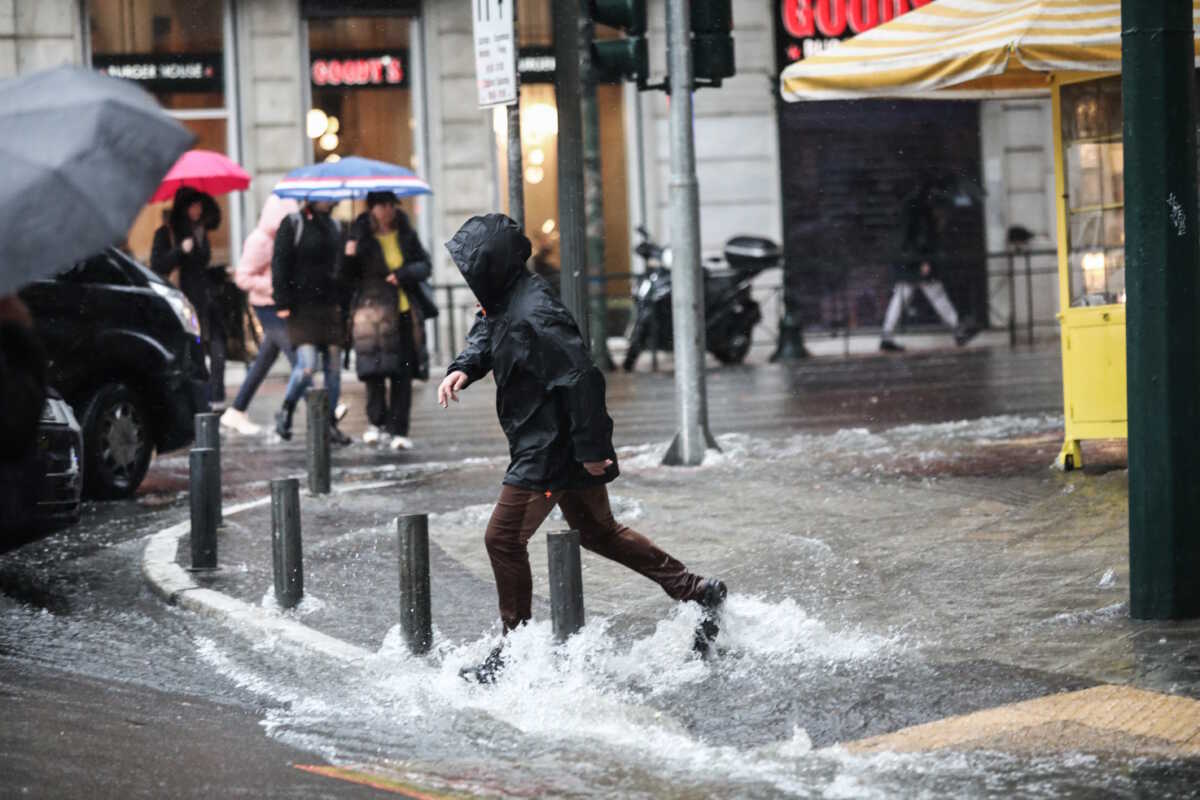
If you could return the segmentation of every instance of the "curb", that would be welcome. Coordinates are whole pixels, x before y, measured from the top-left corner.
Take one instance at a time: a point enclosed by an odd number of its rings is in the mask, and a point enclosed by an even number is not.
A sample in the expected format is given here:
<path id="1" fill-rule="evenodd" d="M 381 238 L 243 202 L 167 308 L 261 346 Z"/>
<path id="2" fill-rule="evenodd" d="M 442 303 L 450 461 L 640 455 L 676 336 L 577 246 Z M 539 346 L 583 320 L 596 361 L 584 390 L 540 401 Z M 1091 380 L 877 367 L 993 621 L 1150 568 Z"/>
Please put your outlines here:
<path id="1" fill-rule="evenodd" d="M 169 604 L 240 627 L 254 634 L 271 636 L 342 662 L 359 663 L 375 654 L 371 651 L 320 632 L 299 622 L 242 601 L 220 592 L 199 586 L 176 561 L 179 541 L 190 532 L 190 520 L 185 520 L 148 537 L 142 556 L 142 573 L 153 591 Z M 333 494 L 344 494 L 396 485 L 397 481 L 384 481 L 336 487 Z M 227 517 L 271 503 L 267 497 L 222 508 L 223 515 Z"/>

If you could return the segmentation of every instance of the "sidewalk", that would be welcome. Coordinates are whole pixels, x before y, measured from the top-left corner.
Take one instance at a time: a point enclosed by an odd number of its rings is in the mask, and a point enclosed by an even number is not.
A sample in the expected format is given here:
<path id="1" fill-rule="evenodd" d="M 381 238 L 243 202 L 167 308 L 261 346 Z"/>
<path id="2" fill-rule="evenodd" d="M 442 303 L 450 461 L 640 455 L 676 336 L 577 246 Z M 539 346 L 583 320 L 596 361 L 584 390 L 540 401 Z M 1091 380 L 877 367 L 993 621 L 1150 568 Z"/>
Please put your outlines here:
<path id="1" fill-rule="evenodd" d="M 549 644 L 545 533 L 564 524 L 552 517 L 530 544 L 537 624 L 512 640 L 513 671 L 493 690 L 468 691 L 456 677 L 458 667 L 484 655 L 497 633 L 494 584 L 481 537 L 507 460 L 500 456 L 459 463 L 408 464 L 385 472 L 334 471 L 341 495 L 302 498 L 306 599 L 298 610 L 279 613 L 272 598 L 269 504 L 229 514 L 219 542 L 222 572 L 196 581 L 265 614 L 346 642 L 371 677 L 363 698 L 324 697 L 320 702 L 349 709 L 285 717 L 284 730 L 300 729 L 345 760 L 383 770 L 376 757 L 327 731 L 356 726 L 355 702 L 421 707 L 423 722 L 362 722 L 404 752 L 407 764 L 478 763 L 477 747 L 454 733 L 464 714 L 485 713 L 491 722 L 573 753 L 602 743 L 609 769 L 633 769 L 632 785 L 644 796 L 674 795 L 678 779 L 702 794 L 755 795 L 806 793 L 828 775 L 802 756 L 815 746 L 866 783 L 842 796 L 906 796 L 933 773 L 958 796 L 977 796 L 992 776 L 1063 775 L 1069 787 L 1111 791 L 1137 759 L 1177 765 L 1139 783 L 1157 797 L 1190 796 L 1200 760 L 1200 623 L 1138 623 L 1127 618 L 1127 479 L 1123 441 L 1092 445 L 1086 471 L 1063 474 L 1047 469 L 1061 443 L 1061 416 L 1023 412 L 967 421 L 795 433 L 724 434 L 702 468 L 659 467 L 665 444 L 620 447 L 622 477 L 609 487 L 615 514 L 702 574 L 721 576 L 731 587 L 718 660 L 705 664 L 688 653 L 696 609 L 674 604 L 651 583 L 589 553 L 582 558 L 588 627 L 564 656 Z M 413 660 L 399 641 L 395 515 L 429 512 L 435 649 L 430 658 Z M 982 748 L 1009 760 L 980 762 L 848 760 L 848 754 Z M 503 785 L 564 787 L 565 776 L 512 760 L 482 771 Z M 707 765 L 694 780 L 687 765 L 697 759 Z"/>

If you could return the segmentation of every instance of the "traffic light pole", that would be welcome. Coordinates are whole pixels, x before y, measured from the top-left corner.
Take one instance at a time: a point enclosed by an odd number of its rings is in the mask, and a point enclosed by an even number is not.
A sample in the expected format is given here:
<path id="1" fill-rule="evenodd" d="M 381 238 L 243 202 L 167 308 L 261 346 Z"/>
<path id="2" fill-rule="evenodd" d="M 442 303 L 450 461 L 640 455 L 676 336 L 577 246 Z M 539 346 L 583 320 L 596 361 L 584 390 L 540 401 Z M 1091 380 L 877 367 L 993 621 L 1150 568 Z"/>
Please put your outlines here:
<path id="1" fill-rule="evenodd" d="M 592 359 L 600 369 L 611 370 L 615 368 L 607 347 L 607 284 L 603 279 L 605 271 L 604 215 L 599 124 L 596 94 L 596 75 L 593 65 L 590 47 L 594 31 L 594 23 L 587 9 L 581 19 L 580 66 L 583 90 L 581 99 L 585 185 L 586 233 L 588 276 L 588 295 L 590 303 Z"/>
<path id="2" fill-rule="evenodd" d="M 698 185 L 695 168 L 692 91 L 693 75 L 691 52 L 691 0 L 667 0 L 668 60 L 670 75 L 670 115 L 669 119 L 671 154 L 670 205 L 673 260 L 671 269 L 677 423 L 677 433 L 664 459 L 664 464 L 694 466 L 703 462 L 706 448 L 716 447 L 708 428 L 704 355 L 705 311 L 700 259 Z"/>
<path id="3" fill-rule="evenodd" d="M 586 289 L 587 262 L 585 216 L 580 66 L 581 12 L 588 0 L 560 0 L 552 4 L 554 21 L 555 89 L 558 117 L 558 135 L 557 148 L 561 291 L 563 303 L 575 318 L 585 343 L 590 349 L 590 333 Z"/>
<path id="4" fill-rule="evenodd" d="M 507 157 L 509 216 L 523 229 L 525 225 L 524 193 L 523 189 L 524 177 L 520 114 L 520 75 L 516 75 L 516 101 L 507 107 Z M 514 1 L 512 6 L 513 24 L 512 42 L 514 47 L 519 47 L 519 36 L 517 15 L 519 4 Z"/>
<path id="5" fill-rule="evenodd" d="M 1124 147 L 1130 570 L 1130 614 L 1136 619 L 1172 619 L 1200 617 L 1200 413 L 1200 242 L 1198 232 L 1192 5 L 1174 0 L 1121 2 L 1123 134 Z"/>

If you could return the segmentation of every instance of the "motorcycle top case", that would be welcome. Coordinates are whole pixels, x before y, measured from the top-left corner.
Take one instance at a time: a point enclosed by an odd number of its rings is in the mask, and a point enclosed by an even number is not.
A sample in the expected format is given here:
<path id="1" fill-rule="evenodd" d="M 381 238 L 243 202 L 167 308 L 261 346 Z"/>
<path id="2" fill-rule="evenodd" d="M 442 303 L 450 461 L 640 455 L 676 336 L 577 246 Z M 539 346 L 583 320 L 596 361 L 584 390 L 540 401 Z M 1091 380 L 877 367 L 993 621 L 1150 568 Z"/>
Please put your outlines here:
<path id="1" fill-rule="evenodd" d="M 727 241 L 724 248 L 724 256 L 731 267 L 740 270 L 752 270 L 763 269 L 776 265 L 782 257 L 782 251 L 781 246 L 769 239 L 763 237 L 740 235 L 732 238 Z"/>

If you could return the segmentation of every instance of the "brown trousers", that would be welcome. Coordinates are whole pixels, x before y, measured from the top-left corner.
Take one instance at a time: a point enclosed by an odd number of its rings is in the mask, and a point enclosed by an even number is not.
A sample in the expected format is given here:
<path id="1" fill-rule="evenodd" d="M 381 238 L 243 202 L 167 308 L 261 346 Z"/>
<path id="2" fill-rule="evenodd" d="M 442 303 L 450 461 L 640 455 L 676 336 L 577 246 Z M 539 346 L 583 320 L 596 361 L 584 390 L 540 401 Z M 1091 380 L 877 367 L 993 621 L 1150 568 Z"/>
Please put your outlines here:
<path id="1" fill-rule="evenodd" d="M 545 493 L 504 485 L 486 530 L 485 541 L 497 584 L 500 614 L 506 633 L 531 618 L 532 581 L 527 546 L 529 540 L 556 505 L 560 506 L 570 529 L 579 531 L 582 547 L 623 565 L 658 583 L 669 596 L 677 600 L 692 600 L 699 596 L 703 578 L 687 571 L 683 564 L 655 546 L 649 539 L 616 521 L 611 511 L 606 487 L 602 485 L 585 489 L 567 490 Z"/>

